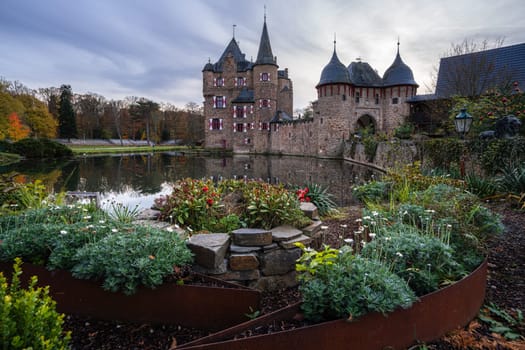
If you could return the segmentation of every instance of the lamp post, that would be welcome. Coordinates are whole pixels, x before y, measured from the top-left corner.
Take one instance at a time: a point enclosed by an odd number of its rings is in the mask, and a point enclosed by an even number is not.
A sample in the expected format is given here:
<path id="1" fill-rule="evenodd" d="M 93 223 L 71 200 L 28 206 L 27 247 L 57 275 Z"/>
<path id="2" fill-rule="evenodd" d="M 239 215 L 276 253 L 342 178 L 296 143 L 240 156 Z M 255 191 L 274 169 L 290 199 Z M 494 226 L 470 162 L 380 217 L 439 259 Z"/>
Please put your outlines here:
<path id="1" fill-rule="evenodd" d="M 466 108 L 462 108 L 459 114 L 457 114 L 454 120 L 456 130 L 460 136 L 461 139 L 464 139 L 465 136 L 469 131 L 473 121 L 473 117 L 469 114 L 467 113 Z"/>
<path id="2" fill-rule="evenodd" d="M 473 121 L 473 117 L 467 112 L 465 107 L 461 109 L 459 114 L 457 114 L 454 120 L 456 130 L 462 140 L 466 137 L 465 136 L 469 131 L 471 127 Z M 463 144 L 462 152 L 460 160 L 460 174 L 463 179 L 465 176 L 465 150 Z"/>

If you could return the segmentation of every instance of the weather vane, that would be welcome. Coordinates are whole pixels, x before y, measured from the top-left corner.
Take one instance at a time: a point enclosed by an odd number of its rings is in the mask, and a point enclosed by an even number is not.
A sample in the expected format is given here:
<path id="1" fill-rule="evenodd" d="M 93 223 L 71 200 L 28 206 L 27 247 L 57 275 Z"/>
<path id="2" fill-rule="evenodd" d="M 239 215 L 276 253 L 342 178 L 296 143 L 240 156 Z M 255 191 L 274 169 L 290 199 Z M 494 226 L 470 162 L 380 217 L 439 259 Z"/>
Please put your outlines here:
<path id="1" fill-rule="evenodd" d="M 235 40 L 235 32 L 236 24 L 234 24 L 232 25 L 233 29 L 233 37 Z"/>

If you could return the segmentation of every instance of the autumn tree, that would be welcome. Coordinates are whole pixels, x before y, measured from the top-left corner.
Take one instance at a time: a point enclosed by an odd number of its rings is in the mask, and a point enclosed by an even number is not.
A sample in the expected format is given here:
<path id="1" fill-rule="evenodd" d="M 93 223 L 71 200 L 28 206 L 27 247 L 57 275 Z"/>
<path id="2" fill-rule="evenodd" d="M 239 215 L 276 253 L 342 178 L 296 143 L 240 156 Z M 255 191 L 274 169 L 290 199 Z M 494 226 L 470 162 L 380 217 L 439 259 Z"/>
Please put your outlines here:
<path id="1" fill-rule="evenodd" d="M 16 113 L 11 113 L 8 118 L 9 124 L 7 130 L 7 136 L 10 140 L 15 141 L 25 138 L 30 134 L 30 130 L 28 126 L 23 125 L 20 119 Z"/>
<path id="2" fill-rule="evenodd" d="M 100 95 L 91 93 L 80 95 L 76 95 L 74 107 L 77 115 L 77 129 L 82 138 L 107 138 L 108 134 L 101 122 L 101 118 L 104 110 L 105 98 Z"/>
<path id="3" fill-rule="evenodd" d="M 151 120 L 155 112 L 159 112 L 159 104 L 150 100 L 142 98 L 138 100 L 134 104 L 130 106 L 130 112 L 132 115 L 140 117 L 145 122 L 146 128 L 146 138 L 149 146 L 151 143 L 151 137 L 150 133 L 151 125 Z"/>
<path id="4" fill-rule="evenodd" d="M 77 137 L 77 132 L 75 110 L 74 112 L 72 101 L 73 94 L 70 85 L 62 85 L 61 88 L 60 100 L 59 109 L 59 137 L 63 138 L 67 138 L 69 140 Z"/>

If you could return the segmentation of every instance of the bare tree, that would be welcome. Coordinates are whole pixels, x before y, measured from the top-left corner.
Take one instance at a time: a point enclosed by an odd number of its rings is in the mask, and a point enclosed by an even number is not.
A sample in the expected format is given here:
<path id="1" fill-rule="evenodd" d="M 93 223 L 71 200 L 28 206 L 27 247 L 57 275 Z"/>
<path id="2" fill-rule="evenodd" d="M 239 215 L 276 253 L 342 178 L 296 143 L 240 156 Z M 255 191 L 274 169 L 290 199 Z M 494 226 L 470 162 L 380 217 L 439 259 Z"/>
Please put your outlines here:
<path id="1" fill-rule="evenodd" d="M 111 101 L 107 102 L 106 107 L 108 109 L 109 113 L 112 118 L 113 123 L 121 145 L 123 145 L 121 125 L 121 121 L 122 111 L 125 106 L 125 102 L 120 100 L 109 100 Z"/>

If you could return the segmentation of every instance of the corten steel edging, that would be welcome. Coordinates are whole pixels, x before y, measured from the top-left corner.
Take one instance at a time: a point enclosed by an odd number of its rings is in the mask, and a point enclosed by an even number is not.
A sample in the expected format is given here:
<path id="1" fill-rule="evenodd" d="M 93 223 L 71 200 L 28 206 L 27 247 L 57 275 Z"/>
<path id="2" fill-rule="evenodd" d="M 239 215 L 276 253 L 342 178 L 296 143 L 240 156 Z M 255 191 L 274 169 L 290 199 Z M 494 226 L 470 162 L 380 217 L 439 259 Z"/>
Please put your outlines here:
<path id="1" fill-rule="evenodd" d="M 471 320 L 476 316 L 484 300 L 487 271 L 487 261 L 484 261 L 478 268 L 465 278 L 447 287 L 424 296 L 410 308 L 405 310 L 397 310 L 385 316 L 378 313 L 368 314 L 353 322 L 348 322 L 344 320 L 337 320 L 297 329 L 240 339 L 211 343 L 192 346 L 182 346 L 185 350 L 196 349 L 228 350 L 295 349 L 307 350 L 332 349 L 357 349 L 361 350 L 376 349 L 403 349 L 419 341 L 431 341 L 439 338 L 450 331 L 466 325 Z M 249 322 L 243 331 L 254 325 Z M 214 339 L 213 334 L 210 338 Z"/>
<path id="2" fill-rule="evenodd" d="M 99 283 L 93 281 L 76 279 L 67 271 L 61 270 L 49 271 L 40 266 L 25 263 L 21 266 L 23 271 L 22 282 L 35 274 L 38 278 L 38 286 L 50 285 L 50 294 L 57 303 L 57 310 L 62 313 L 75 314 L 89 316 L 97 319 L 172 324 L 209 330 L 221 330 L 243 322 L 247 320 L 246 314 L 259 309 L 261 295 L 259 291 L 245 288 L 231 288 L 232 284 L 225 283 L 226 288 L 185 285 L 177 285 L 173 283 L 167 283 L 160 286 L 155 289 L 139 288 L 135 294 L 129 296 L 122 293 L 115 293 L 103 290 Z M 12 272 L 12 264 L 0 263 L 0 270 L 9 277 Z M 214 280 L 220 285 L 222 281 Z"/>

